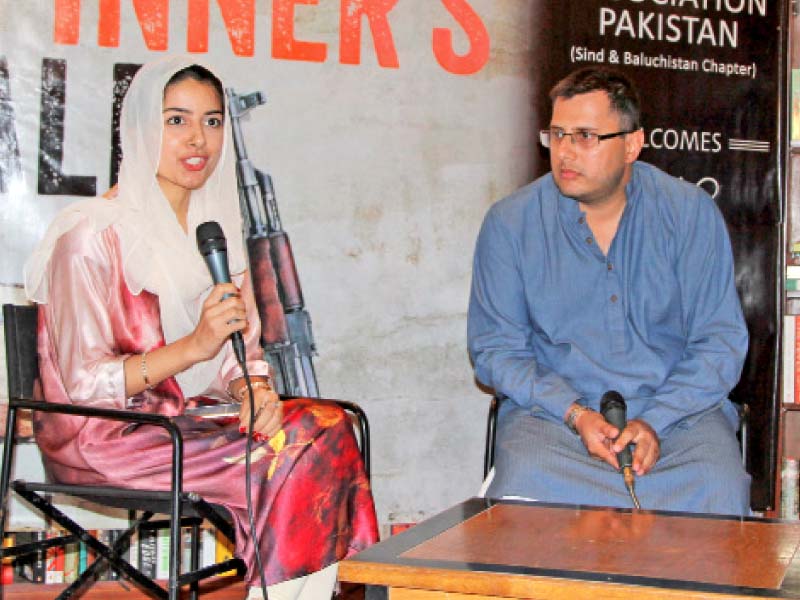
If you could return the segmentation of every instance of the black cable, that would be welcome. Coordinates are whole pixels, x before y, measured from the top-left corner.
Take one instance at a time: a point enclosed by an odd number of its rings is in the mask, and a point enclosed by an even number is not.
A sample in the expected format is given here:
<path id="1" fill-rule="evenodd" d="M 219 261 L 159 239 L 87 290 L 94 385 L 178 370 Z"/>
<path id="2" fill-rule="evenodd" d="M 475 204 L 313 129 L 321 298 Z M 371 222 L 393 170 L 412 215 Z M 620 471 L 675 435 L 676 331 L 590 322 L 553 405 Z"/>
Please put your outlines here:
<path id="1" fill-rule="evenodd" d="M 246 491 L 247 511 L 251 536 L 254 546 L 254 551 L 260 580 L 260 584 L 264 600 L 268 600 L 268 595 L 265 580 L 265 574 L 261 558 L 261 554 L 260 541 L 257 534 L 254 521 L 251 492 L 251 457 L 254 425 L 255 421 L 255 407 L 253 390 L 251 380 L 244 360 L 240 365 L 248 392 L 249 404 L 250 412 L 247 433 L 246 450 L 245 457 Z"/>

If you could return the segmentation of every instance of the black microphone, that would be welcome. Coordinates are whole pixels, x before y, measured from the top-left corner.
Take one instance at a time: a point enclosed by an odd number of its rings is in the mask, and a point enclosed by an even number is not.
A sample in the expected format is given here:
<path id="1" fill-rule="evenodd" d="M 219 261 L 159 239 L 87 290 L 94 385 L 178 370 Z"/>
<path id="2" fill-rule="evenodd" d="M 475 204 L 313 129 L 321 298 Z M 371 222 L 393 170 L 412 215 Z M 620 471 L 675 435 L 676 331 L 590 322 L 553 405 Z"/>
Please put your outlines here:
<path id="1" fill-rule="evenodd" d="M 618 429 L 620 434 L 625 428 L 627 423 L 626 412 L 626 404 L 621 394 L 616 391 L 612 390 L 607 392 L 601 397 L 600 410 L 601 414 L 606 421 Z M 632 466 L 632 454 L 629 446 L 626 447 L 616 455 L 621 469 Z"/>
<path id="2" fill-rule="evenodd" d="M 209 221 L 199 225 L 196 230 L 196 237 L 198 248 L 205 261 L 210 272 L 214 284 L 230 283 L 231 279 L 228 264 L 226 239 L 221 226 L 215 221 Z M 243 338 L 241 332 L 236 331 L 231 334 L 231 339 L 236 357 L 240 365 L 245 364 L 245 350 Z M 222 299 L 226 299 L 232 294 L 225 294 Z"/>
<path id="3" fill-rule="evenodd" d="M 619 430 L 618 438 L 626 427 L 627 421 L 625 400 L 619 392 L 611 390 L 603 394 L 600 404 L 600 411 L 605 420 Z M 632 454 L 629 443 L 617 454 L 620 470 L 623 474 L 625 483 L 635 507 L 640 508 L 639 503 L 634 490 L 634 478 L 632 470 Z"/>

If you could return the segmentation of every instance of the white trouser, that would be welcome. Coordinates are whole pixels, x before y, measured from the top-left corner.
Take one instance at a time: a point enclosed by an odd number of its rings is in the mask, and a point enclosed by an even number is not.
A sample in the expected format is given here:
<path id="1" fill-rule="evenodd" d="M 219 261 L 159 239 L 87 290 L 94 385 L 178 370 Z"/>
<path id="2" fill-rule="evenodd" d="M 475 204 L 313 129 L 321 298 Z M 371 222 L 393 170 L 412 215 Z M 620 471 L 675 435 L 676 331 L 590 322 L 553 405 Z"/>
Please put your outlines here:
<path id="1" fill-rule="evenodd" d="M 267 592 L 270 600 L 330 600 L 333 594 L 338 572 L 338 562 L 323 569 L 305 576 L 275 584 L 267 587 Z M 246 600 L 259 600 L 263 598 L 260 587 L 250 587 L 248 595 Z"/>

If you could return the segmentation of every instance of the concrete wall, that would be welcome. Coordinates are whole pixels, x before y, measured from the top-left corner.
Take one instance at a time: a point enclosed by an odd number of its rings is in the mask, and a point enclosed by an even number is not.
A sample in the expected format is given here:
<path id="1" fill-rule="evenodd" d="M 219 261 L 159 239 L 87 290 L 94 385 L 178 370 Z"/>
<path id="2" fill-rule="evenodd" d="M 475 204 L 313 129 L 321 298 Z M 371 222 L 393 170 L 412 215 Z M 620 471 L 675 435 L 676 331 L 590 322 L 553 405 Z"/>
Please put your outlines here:
<path id="1" fill-rule="evenodd" d="M 475 387 L 466 349 L 466 315 L 473 245 L 482 217 L 490 204 L 531 179 L 535 153 L 535 68 L 540 56 L 532 45 L 537 3 L 514 0 L 473 0 L 468 3 L 486 27 L 491 49 L 487 62 L 472 75 L 452 74 L 437 61 L 432 46 L 433 27 L 451 28 L 457 54 L 470 51 L 469 39 L 448 8 L 465 2 L 399 0 L 387 15 L 399 64 L 396 69 L 379 66 L 367 21 L 362 26 L 361 64 L 341 64 L 339 58 L 340 2 L 330 0 L 294 7 L 294 36 L 328 44 L 326 61 L 279 60 L 270 44 L 274 3 L 258 0 L 254 56 L 234 57 L 215 2 L 211 3 L 210 55 L 223 65 L 227 82 L 240 90 L 265 89 L 270 103 L 254 112 L 245 130 L 250 158 L 273 176 L 284 225 L 290 234 L 319 351 L 316 367 L 322 395 L 357 400 L 368 412 L 372 428 L 374 493 L 381 523 L 417 521 L 475 493 L 481 483 L 484 428 L 488 397 Z M 123 2 L 119 48 L 97 48 L 97 9 L 84 2 L 78 46 L 54 44 L 53 2 L 0 1 L 0 54 L 8 61 L 10 89 L 25 181 L 12 193 L 0 194 L 5 205 L 2 237 L 24 230 L 15 246 L 7 250 L 3 272 L 14 273 L 53 213 L 71 198 L 36 195 L 39 94 L 38 81 L 43 56 L 68 60 L 65 170 L 97 175 L 100 192 L 107 180 L 110 115 L 108 87 L 113 62 L 143 62 L 160 54 L 146 48 L 130 2 Z M 182 52 L 186 44 L 184 3 L 171 2 L 169 52 Z M 6 276 L 4 284 L 18 284 L 20 277 Z M 19 294 L 7 285 L 3 297 Z"/>

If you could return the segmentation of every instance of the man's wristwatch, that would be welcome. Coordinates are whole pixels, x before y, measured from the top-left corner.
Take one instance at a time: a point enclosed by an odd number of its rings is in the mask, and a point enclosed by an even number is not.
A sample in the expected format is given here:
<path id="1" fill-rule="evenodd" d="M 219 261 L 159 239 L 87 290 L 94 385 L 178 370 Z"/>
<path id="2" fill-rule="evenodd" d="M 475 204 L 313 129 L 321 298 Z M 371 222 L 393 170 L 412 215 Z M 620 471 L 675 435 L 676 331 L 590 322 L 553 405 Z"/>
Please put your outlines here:
<path id="1" fill-rule="evenodd" d="M 588 411 L 592 411 L 594 409 L 578 404 L 574 404 L 571 408 L 567 414 L 565 418 L 565 423 L 571 431 L 577 435 L 579 433 L 576 427 L 576 423 L 579 416 L 584 412 Z"/>

